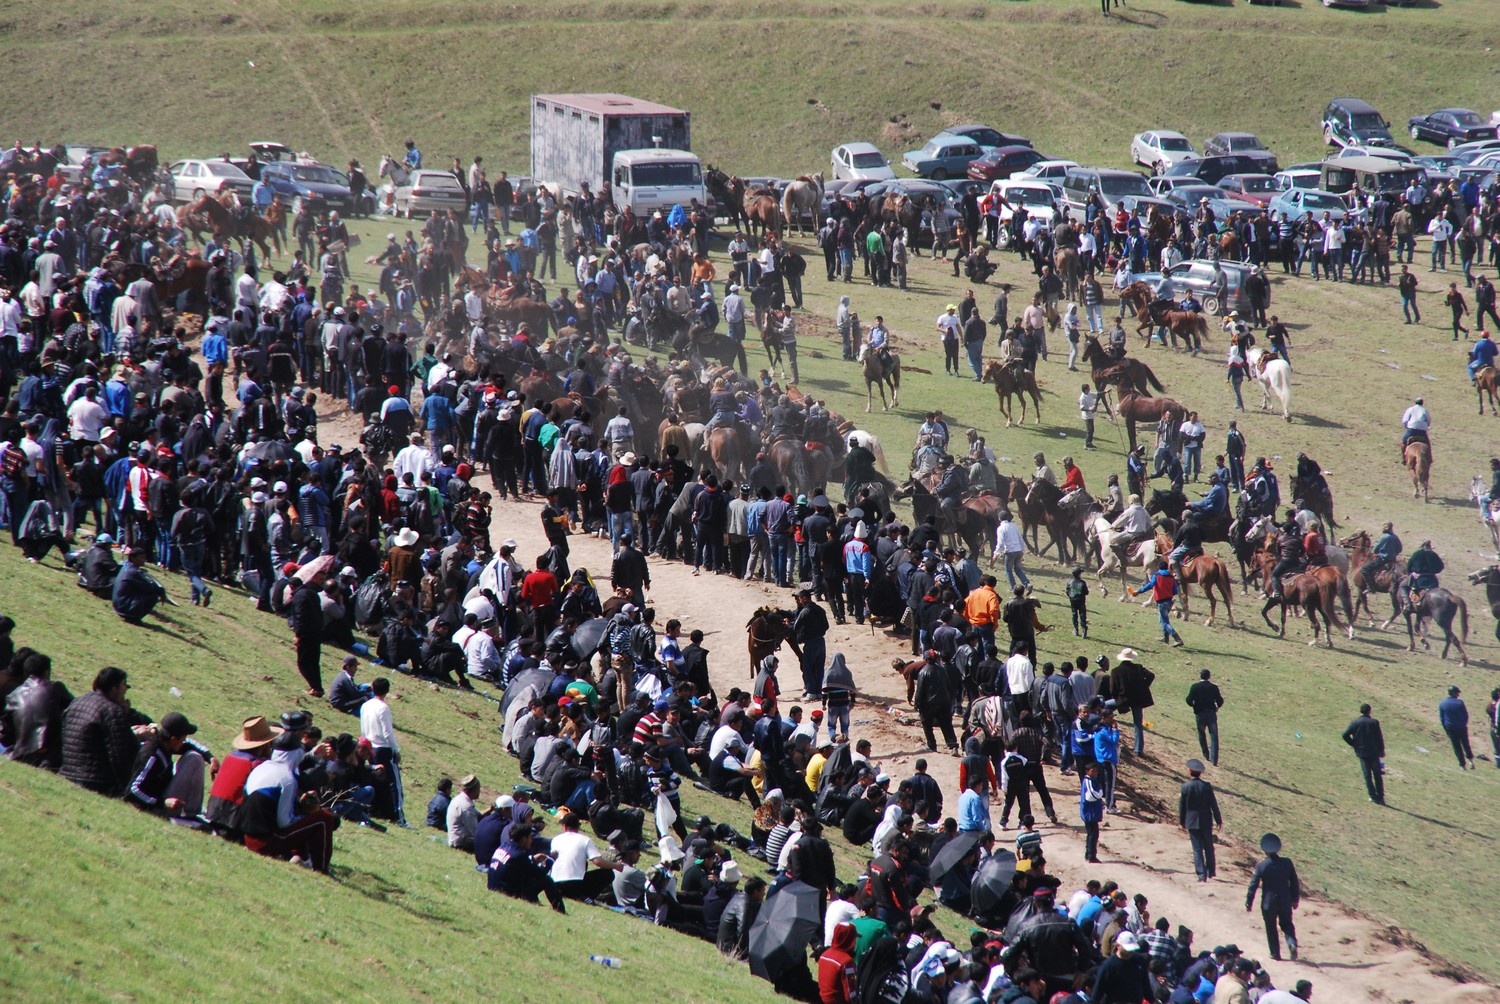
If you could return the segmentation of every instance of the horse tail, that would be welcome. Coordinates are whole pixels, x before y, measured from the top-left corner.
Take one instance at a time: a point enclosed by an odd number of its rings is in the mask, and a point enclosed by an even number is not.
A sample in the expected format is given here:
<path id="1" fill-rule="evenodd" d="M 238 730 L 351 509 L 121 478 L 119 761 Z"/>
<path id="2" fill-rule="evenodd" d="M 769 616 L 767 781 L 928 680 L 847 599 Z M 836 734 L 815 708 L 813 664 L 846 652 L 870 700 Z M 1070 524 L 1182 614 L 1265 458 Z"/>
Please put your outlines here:
<path id="1" fill-rule="evenodd" d="M 783 191 L 781 202 L 781 210 L 784 217 L 789 221 L 793 218 L 793 201 L 792 196 L 795 182 Z"/>
<path id="2" fill-rule="evenodd" d="M 1144 378 L 1151 388 L 1160 393 L 1164 393 L 1166 389 L 1151 369 L 1151 368 L 1143 363 L 1141 367 L 1144 373 Z"/>
<path id="3" fill-rule="evenodd" d="M 1461 630 L 1461 640 L 1467 643 L 1468 637 L 1469 627 L 1466 602 L 1462 597 L 1454 596 L 1454 600 L 1457 606 L 1460 618 Z"/>

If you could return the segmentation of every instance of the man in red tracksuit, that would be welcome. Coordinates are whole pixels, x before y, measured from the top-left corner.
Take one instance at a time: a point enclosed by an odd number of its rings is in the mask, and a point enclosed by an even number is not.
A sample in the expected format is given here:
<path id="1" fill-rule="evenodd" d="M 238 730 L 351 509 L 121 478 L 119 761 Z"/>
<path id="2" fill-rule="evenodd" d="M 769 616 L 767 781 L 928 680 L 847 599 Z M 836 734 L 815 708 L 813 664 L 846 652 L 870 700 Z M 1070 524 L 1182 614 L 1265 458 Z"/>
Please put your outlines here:
<path id="1" fill-rule="evenodd" d="M 851 1004 L 855 998 L 857 972 L 853 956 L 856 942 L 856 930 L 851 923 L 840 923 L 834 928 L 831 946 L 820 957 L 818 963 L 818 987 L 822 1004 Z"/>

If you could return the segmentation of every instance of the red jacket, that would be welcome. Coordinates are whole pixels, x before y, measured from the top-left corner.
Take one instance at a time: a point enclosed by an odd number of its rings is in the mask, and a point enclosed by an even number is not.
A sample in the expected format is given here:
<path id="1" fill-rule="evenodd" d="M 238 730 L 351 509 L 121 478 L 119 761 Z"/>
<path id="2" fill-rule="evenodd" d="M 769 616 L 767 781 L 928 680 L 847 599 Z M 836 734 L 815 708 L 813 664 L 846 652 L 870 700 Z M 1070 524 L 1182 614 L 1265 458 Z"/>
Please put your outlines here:
<path id="1" fill-rule="evenodd" d="M 851 923 L 839 923 L 833 931 L 833 945 L 820 956 L 818 963 L 818 987 L 822 1004 L 850 1004 L 855 998 L 857 972 L 853 957 L 857 931 Z"/>
<path id="2" fill-rule="evenodd" d="M 526 575 L 522 582 L 521 594 L 528 604 L 535 609 L 548 608 L 552 606 L 557 590 L 557 580 L 550 571 L 536 570 Z"/>

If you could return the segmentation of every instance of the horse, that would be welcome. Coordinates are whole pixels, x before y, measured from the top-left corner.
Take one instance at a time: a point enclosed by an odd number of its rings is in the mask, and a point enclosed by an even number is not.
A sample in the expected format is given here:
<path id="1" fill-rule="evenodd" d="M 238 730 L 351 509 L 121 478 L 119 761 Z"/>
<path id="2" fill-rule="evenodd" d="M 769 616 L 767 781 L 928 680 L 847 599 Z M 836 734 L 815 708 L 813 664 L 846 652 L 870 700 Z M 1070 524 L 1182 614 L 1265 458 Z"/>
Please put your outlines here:
<path id="1" fill-rule="evenodd" d="M 1469 582 L 1475 585 L 1484 584 L 1486 588 L 1486 598 L 1492 614 L 1496 619 L 1495 636 L 1500 642 L 1500 566 L 1493 565 L 1468 575 Z"/>
<path id="2" fill-rule="evenodd" d="M 744 198 L 743 206 L 747 219 L 747 227 L 753 235 L 762 235 L 769 234 L 780 236 L 784 223 L 775 195 L 764 192 L 748 193 Z"/>
<path id="3" fill-rule="evenodd" d="M 1024 522 L 1029 518 L 1028 513 L 1040 514 L 1040 522 L 1047 526 L 1053 543 L 1057 544 L 1059 561 L 1065 564 L 1070 562 L 1068 544 L 1073 543 L 1077 561 L 1081 560 L 1088 547 L 1083 527 L 1084 509 L 1093 501 L 1085 496 L 1080 496 L 1076 505 L 1065 510 L 1059 504 L 1064 494 L 1061 488 L 1042 478 L 1033 478 L 1016 505 L 1022 513 Z M 1022 482 L 1012 478 L 1009 494 L 1014 499 Z M 1038 551 L 1039 556 L 1044 554 L 1050 544 Z"/>
<path id="4" fill-rule="evenodd" d="M 1148 347 L 1155 325 L 1148 308 L 1155 298 L 1154 292 L 1144 281 L 1136 280 L 1120 292 L 1120 301 L 1122 315 L 1127 309 L 1134 315 L 1137 322 L 1136 333 L 1142 336 Z"/>
<path id="5" fill-rule="evenodd" d="M 395 159 L 389 155 L 383 155 L 380 163 L 378 177 L 383 180 L 387 178 L 393 187 L 400 187 L 405 185 L 409 179 L 410 171 L 403 161 Z"/>
<path id="6" fill-rule="evenodd" d="M 1130 450 L 1134 450 L 1136 443 L 1136 422 L 1147 422 L 1155 426 L 1164 415 L 1168 416 L 1171 428 L 1176 429 L 1180 427 L 1188 412 L 1185 406 L 1168 397 L 1150 398 L 1143 397 L 1132 391 L 1122 391 L 1117 404 L 1117 412 L 1125 421 Z"/>
<path id="7" fill-rule="evenodd" d="M 1429 480 L 1432 463 L 1432 456 L 1430 444 L 1418 441 L 1409 443 L 1403 449 L 1403 462 L 1411 475 L 1413 486 L 1413 498 L 1422 497 L 1424 503 L 1428 502 Z"/>
<path id="8" fill-rule="evenodd" d="M 1140 542 L 1128 551 L 1123 564 L 1111 545 L 1121 532 L 1111 528 L 1110 521 L 1102 515 L 1097 515 L 1086 521 L 1084 529 L 1086 539 L 1097 547 L 1101 557 L 1101 562 L 1098 572 L 1101 596 L 1107 596 L 1107 590 L 1104 585 L 1106 575 L 1117 569 L 1120 573 L 1121 587 L 1120 603 L 1129 598 L 1127 574 L 1128 567 L 1152 568 L 1159 559 L 1158 542 L 1154 537 Z"/>
<path id="9" fill-rule="evenodd" d="M 719 473 L 720 477 L 726 484 L 737 480 L 744 469 L 747 450 L 741 430 L 733 427 L 717 427 L 706 434 L 703 449 Z"/>
<path id="10" fill-rule="evenodd" d="M 816 230 L 824 192 L 823 174 L 820 172 L 811 176 L 801 176 L 789 183 L 782 195 L 782 213 L 788 229 L 795 227 L 799 234 L 804 232 L 803 217 L 805 213 L 813 220 L 812 229 Z"/>
<path id="11" fill-rule="evenodd" d="M 1444 645 L 1440 657 L 1445 660 L 1451 647 L 1457 646 L 1459 652 L 1461 665 L 1468 666 L 1465 644 L 1468 638 L 1468 623 L 1467 606 L 1464 599 L 1441 587 L 1435 587 L 1424 591 L 1416 601 L 1409 600 L 1403 604 L 1409 639 L 1408 652 L 1415 652 L 1415 639 L 1420 636 L 1425 650 L 1431 648 L 1425 636 L 1424 625 L 1428 619 L 1433 620 L 1444 631 Z M 1456 635 L 1451 626 L 1456 615 L 1460 619 L 1461 633 Z M 1415 628 L 1412 620 L 1416 613 Z"/>
<path id="12" fill-rule="evenodd" d="M 857 445 L 869 450 L 875 457 L 877 467 L 881 472 L 890 473 L 887 464 L 880 441 L 875 434 L 859 429 L 851 429 L 843 434 L 845 441 L 849 446 Z"/>
<path id="13" fill-rule="evenodd" d="M 1479 415 L 1484 415 L 1485 396 L 1488 395 L 1491 415 L 1497 415 L 1496 402 L 1497 394 L 1500 394 L 1500 373 L 1492 366 L 1487 365 L 1481 368 L 1475 375 L 1475 384 L 1479 405 Z"/>
<path id="14" fill-rule="evenodd" d="M 1282 593 L 1269 595 L 1261 614 L 1268 627 L 1278 630 L 1279 637 L 1285 638 L 1286 607 L 1291 605 L 1300 607 L 1312 628 L 1314 636 L 1308 646 L 1317 646 L 1320 628 L 1318 618 L 1322 618 L 1327 647 L 1333 649 L 1332 632 L 1333 626 L 1344 627 L 1339 623 L 1334 606 L 1335 588 L 1331 583 L 1312 574 L 1305 573 L 1283 578 Z M 1269 620 L 1268 611 L 1274 606 L 1280 606 L 1281 619 L 1279 627 Z"/>
<path id="15" fill-rule="evenodd" d="M 752 680 L 758 675 L 760 666 L 765 657 L 776 653 L 791 634 L 790 622 L 792 613 L 768 606 L 757 609 L 746 625 L 750 675 Z"/>
<path id="16" fill-rule="evenodd" d="M 1190 617 L 1187 586 L 1192 583 L 1201 585 L 1210 604 L 1211 613 L 1203 624 L 1212 627 L 1216 617 L 1217 601 L 1213 591 L 1217 588 L 1222 597 L 1231 628 L 1236 626 L 1232 613 L 1231 580 L 1227 564 L 1220 558 L 1205 553 L 1184 559 L 1178 568 L 1177 578 L 1183 587 L 1179 590 L 1181 613 L 1184 618 Z M 1172 549 L 1170 539 L 1163 533 L 1158 532 L 1156 539 L 1157 554 L 1168 555 Z"/>
<path id="17" fill-rule="evenodd" d="M 1279 401 L 1284 420 L 1290 423 L 1289 407 L 1291 392 L 1290 376 L 1291 372 L 1289 364 L 1279 356 L 1261 364 L 1266 350 L 1259 348 L 1253 348 L 1245 355 L 1250 373 L 1260 385 L 1263 393 L 1262 410 L 1268 410 L 1273 392 Z"/>
<path id="18" fill-rule="evenodd" d="M 1097 336 L 1089 335 L 1085 337 L 1082 359 L 1091 366 L 1095 388 L 1101 388 L 1111 385 L 1117 386 L 1122 393 L 1129 389 L 1142 397 L 1151 397 L 1150 389 L 1165 393 L 1165 388 L 1148 365 L 1143 361 L 1132 358 L 1117 360 L 1110 359 Z"/>
<path id="19" fill-rule="evenodd" d="M 1356 613 L 1362 608 L 1369 619 L 1371 627 L 1375 627 L 1375 618 L 1369 604 L 1368 595 L 1379 592 L 1389 596 L 1392 604 L 1392 614 L 1380 627 L 1385 628 L 1401 613 L 1400 586 L 1401 576 L 1394 567 L 1388 567 L 1376 572 L 1374 583 L 1366 580 L 1362 569 L 1372 556 L 1372 544 L 1369 532 L 1362 530 L 1339 541 L 1339 545 L 1348 550 L 1349 579 L 1355 590 L 1354 609 Z"/>
<path id="20" fill-rule="evenodd" d="M 924 522 L 929 517 L 937 517 L 936 524 L 947 529 L 953 544 L 962 543 L 975 555 L 988 550 L 986 544 L 994 539 L 994 532 L 998 522 L 999 500 L 991 496 L 982 496 L 964 500 L 954 515 L 953 525 L 947 527 L 940 501 L 921 478 L 913 476 L 895 490 L 894 499 L 898 501 L 911 497 L 914 520 Z"/>
<path id="21" fill-rule="evenodd" d="M 1056 274 L 1063 284 L 1065 299 L 1077 301 L 1081 280 L 1081 268 L 1078 253 L 1073 247 L 1060 247 L 1054 252 L 1053 261 Z"/>
<path id="22" fill-rule="evenodd" d="M 771 445 L 767 451 L 769 460 L 778 473 L 782 482 L 794 493 L 809 493 L 826 483 L 827 474 L 832 462 L 831 454 L 826 446 L 819 445 L 815 448 L 809 448 L 809 444 L 796 439 L 781 439 Z"/>
<path id="23" fill-rule="evenodd" d="M 737 364 L 741 372 L 748 372 L 748 366 L 743 344 L 724 333 L 710 330 L 699 323 L 694 323 L 691 327 L 679 330 L 672 338 L 673 351 L 679 355 L 688 358 L 701 369 L 707 368 L 708 360 L 712 360 L 722 367 L 732 367 Z"/>
<path id="24" fill-rule="evenodd" d="M 1202 341 L 1208 337 L 1208 322 L 1200 312 L 1174 309 L 1170 300 L 1154 300 L 1145 308 L 1154 325 L 1167 331 L 1171 339 L 1171 346 L 1175 349 L 1178 339 L 1195 354 L 1202 350 Z"/>
<path id="25" fill-rule="evenodd" d="M 1022 369 L 1018 372 L 998 361 L 990 361 L 984 372 L 984 381 L 994 384 L 1000 411 L 1005 418 L 1007 428 L 1013 424 L 1010 400 L 1013 395 L 1020 404 L 1021 410 L 1020 424 L 1024 425 L 1026 418 L 1026 395 L 1030 396 L 1036 411 L 1037 424 L 1041 421 L 1040 392 L 1034 372 Z"/>
<path id="26" fill-rule="evenodd" d="M 894 352 L 886 353 L 866 350 L 861 366 L 867 389 L 867 401 L 866 412 L 871 413 L 873 402 L 873 390 L 878 387 L 882 396 L 883 411 L 889 412 L 891 408 L 899 406 L 899 395 L 901 371 L 901 363 L 900 356 Z M 892 390 L 890 404 L 886 403 L 885 391 L 888 384 Z"/>
<path id="27" fill-rule="evenodd" d="M 743 192 L 736 196 L 731 177 L 720 169 L 708 164 L 704 174 L 705 187 L 714 200 L 716 207 L 737 229 L 748 223 L 748 218 L 745 214 L 743 204 Z"/>

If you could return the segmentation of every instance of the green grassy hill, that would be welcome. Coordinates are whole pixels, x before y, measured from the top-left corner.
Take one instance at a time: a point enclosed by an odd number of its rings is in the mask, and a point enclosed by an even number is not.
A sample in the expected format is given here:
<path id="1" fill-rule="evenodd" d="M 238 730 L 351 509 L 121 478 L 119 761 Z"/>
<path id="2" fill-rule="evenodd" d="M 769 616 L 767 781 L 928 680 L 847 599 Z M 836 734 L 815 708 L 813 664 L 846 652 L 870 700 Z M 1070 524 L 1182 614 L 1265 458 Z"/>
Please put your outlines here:
<path id="1" fill-rule="evenodd" d="M 437 778 L 475 772 L 483 779 L 487 801 L 519 780 L 510 758 L 498 752 L 497 712 L 483 696 L 432 687 L 398 675 L 394 678 L 395 716 L 403 743 L 412 831 L 340 827 L 330 879 L 259 856 L 214 837 L 196 834 L 83 791 L 54 775 L 0 761 L 0 871 L 4 871 L 0 995 L 9 1000 L 253 1000 L 272 990 L 302 999 L 463 1000 L 481 995 L 515 1001 L 557 1001 L 557 981 L 567 979 L 575 1000 L 612 1004 L 647 999 L 660 989 L 659 961 L 670 957 L 685 975 L 674 996 L 694 1002 L 763 1001 L 769 988 L 706 943 L 601 909 L 574 906 L 566 917 L 488 891 L 469 854 L 449 849 L 442 834 L 420 825 Z M 27 565 L 8 546 L 0 557 L 5 612 L 18 620 L 17 639 L 53 656 L 56 676 L 82 694 L 99 666 L 113 663 L 129 670 L 133 705 L 156 717 L 182 709 L 201 727 L 197 738 L 222 756 L 247 714 L 275 714 L 304 702 L 327 734 L 358 724 L 302 697 L 282 622 L 223 591 L 210 612 L 176 611 L 144 631 L 130 629 L 55 569 Z M 625 968 L 607 971 L 587 961 L 590 953 L 620 956 Z M 721 812 L 726 803 L 699 794 L 700 811 Z"/>
<path id="2" fill-rule="evenodd" d="M 85 9 L 19 0 L 0 14 L 0 37 L 16 77 L 49 82 L 11 95 L 6 124 L 23 140 L 157 144 L 172 156 L 213 156 L 257 139 L 277 139 L 339 163 L 356 156 L 370 166 L 414 137 L 434 167 L 481 152 L 493 167 L 525 174 L 531 92 L 619 90 L 691 110 L 696 152 L 736 173 L 807 173 L 826 166 L 832 146 L 865 138 L 896 157 L 945 125 L 978 120 L 1027 135 L 1044 151 L 1084 162 L 1122 162 L 1132 134 L 1146 128 L 1177 127 L 1197 142 L 1223 128 L 1256 131 L 1287 164 L 1321 155 L 1317 122 L 1326 99 L 1342 93 L 1365 97 L 1402 130 L 1408 116 L 1451 105 L 1493 110 L 1497 58 L 1479 43 L 1493 40 L 1493 13 L 1486 0 L 1453 0 L 1412 9 L 1324 10 L 1313 0 L 1274 8 L 1141 0 L 1104 19 L 1090 0 L 1048 0 L 794 5 L 764 1 L 637 4 L 623 17 L 589 3 L 495 5 L 466 0 L 436 8 L 401 0 L 354 6 L 329 0 L 275 1 L 250 10 L 228 0 L 190 4 L 138 0 Z M 91 98 L 101 80 L 110 80 L 107 100 Z"/>

